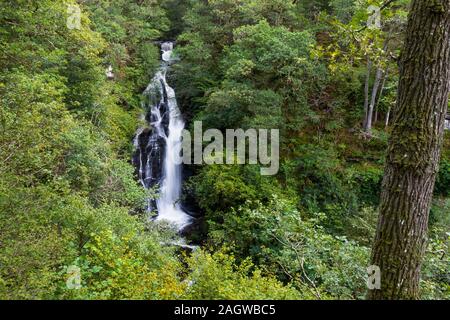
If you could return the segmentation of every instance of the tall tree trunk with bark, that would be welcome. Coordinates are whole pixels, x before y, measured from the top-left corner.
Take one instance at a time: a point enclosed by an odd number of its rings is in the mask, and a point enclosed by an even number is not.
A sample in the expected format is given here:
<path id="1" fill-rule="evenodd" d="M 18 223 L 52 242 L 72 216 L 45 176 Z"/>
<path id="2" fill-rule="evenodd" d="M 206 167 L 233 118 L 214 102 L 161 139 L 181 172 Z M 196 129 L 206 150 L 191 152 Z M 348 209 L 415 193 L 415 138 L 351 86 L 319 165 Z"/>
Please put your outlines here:
<path id="1" fill-rule="evenodd" d="M 386 82 L 388 75 L 388 71 L 386 71 L 383 77 L 383 79 L 378 97 L 376 102 L 375 111 L 374 121 L 375 123 L 378 121 L 379 105 L 382 98 L 385 87 Z"/>
<path id="2" fill-rule="evenodd" d="M 364 114 L 363 127 L 365 130 L 366 126 L 368 113 L 369 103 L 369 93 L 370 79 L 371 73 L 372 63 L 369 57 L 367 57 L 367 70 L 365 82 L 364 93 Z"/>
<path id="3" fill-rule="evenodd" d="M 391 108 L 390 105 L 386 114 L 385 123 L 385 130 L 387 130 L 387 127 L 388 129 L 390 118 Z"/>
<path id="4" fill-rule="evenodd" d="M 376 71 L 375 80 L 373 85 L 372 94 L 369 107 L 368 108 L 367 117 L 365 123 L 364 131 L 369 134 L 370 134 L 372 129 L 372 125 L 373 113 L 376 102 L 376 100 L 382 77 L 383 73 L 382 69 L 379 66 Z"/>
<path id="5" fill-rule="evenodd" d="M 372 253 L 372 264 L 381 268 L 381 289 L 370 290 L 367 297 L 371 299 L 417 299 L 419 295 L 419 283 L 422 258 L 426 247 L 428 219 L 436 175 L 438 168 L 443 138 L 444 122 L 448 103 L 450 87 L 450 0 L 413 0 L 409 18 L 405 43 L 400 63 L 400 77 L 397 103 L 395 107 L 391 137 L 389 144 L 382 190 L 379 221 Z"/>

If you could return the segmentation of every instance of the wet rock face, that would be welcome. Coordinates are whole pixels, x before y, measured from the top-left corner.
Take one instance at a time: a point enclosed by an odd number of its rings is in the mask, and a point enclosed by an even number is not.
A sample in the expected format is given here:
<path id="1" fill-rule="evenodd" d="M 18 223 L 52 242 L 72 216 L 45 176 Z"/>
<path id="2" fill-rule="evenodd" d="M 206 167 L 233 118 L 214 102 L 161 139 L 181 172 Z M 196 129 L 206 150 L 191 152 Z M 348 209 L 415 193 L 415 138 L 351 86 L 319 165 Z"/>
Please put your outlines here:
<path id="1" fill-rule="evenodd" d="M 200 245 L 207 237 L 207 232 L 208 230 L 207 223 L 204 217 L 199 217 L 193 219 L 192 223 L 181 230 L 180 233 L 181 236 L 185 237 L 186 241 L 189 243 L 196 245 Z"/>
<path id="2" fill-rule="evenodd" d="M 138 136 L 138 147 L 133 158 L 133 162 L 136 169 L 136 174 L 141 177 L 141 181 L 146 189 L 153 188 L 161 180 L 162 174 L 162 169 L 165 147 L 163 138 L 156 137 L 152 134 L 152 130 L 146 129 Z M 150 200 L 149 209 L 156 209 L 156 204 L 154 200 Z"/>
<path id="3" fill-rule="evenodd" d="M 162 85 L 162 89 L 163 97 L 160 96 L 159 92 L 149 92 L 150 104 L 154 104 L 159 111 L 158 115 L 149 109 L 145 117 L 146 120 L 150 125 L 159 123 L 158 128 L 154 127 L 144 129 L 136 138 L 137 142 L 135 153 L 133 157 L 133 164 L 136 169 L 136 174 L 140 179 L 146 189 L 150 189 L 160 182 L 163 174 L 163 165 L 166 149 L 166 142 L 163 136 L 157 131 L 162 129 L 165 135 L 168 135 L 169 125 L 170 118 L 169 118 L 167 94 Z M 156 210 L 156 205 L 151 207 Z"/>
<path id="4" fill-rule="evenodd" d="M 164 139 L 155 137 L 152 133 L 152 129 L 146 129 L 141 132 L 137 138 L 137 143 L 136 150 L 133 156 L 133 164 L 135 168 L 135 174 L 139 177 L 141 182 L 146 189 L 151 188 L 158 184 L 162 177 L 162 170 L 165 148 Z M 156 209 L 156 204 L 155 200 L 149 200 L 149 209 Z"/>

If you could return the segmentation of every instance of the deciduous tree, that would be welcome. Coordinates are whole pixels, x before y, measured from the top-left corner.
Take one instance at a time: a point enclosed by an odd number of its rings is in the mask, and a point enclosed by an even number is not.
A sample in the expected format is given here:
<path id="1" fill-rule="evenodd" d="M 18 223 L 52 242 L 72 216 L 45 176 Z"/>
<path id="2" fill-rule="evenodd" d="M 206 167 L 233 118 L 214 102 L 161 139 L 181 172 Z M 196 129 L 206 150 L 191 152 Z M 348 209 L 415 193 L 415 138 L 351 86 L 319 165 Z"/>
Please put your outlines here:
<path id="1" fill-rule="evenodd" d="M 380 215 L 372 255 L 372 264 L 381 267 L 381 289 L 369 291 L 369 299 L 415 299 L 419 297 L 419 284 L 422 259 L 426 247 L 428 219 L 435 181 L 438 169 L 450 88 L 450 0 L 414 0 L 412 4 L 404 47 L 400 63 L 400 79 L 397 103 L 394 112 L 392 133 L 388 149 L 380 208 Z"/>

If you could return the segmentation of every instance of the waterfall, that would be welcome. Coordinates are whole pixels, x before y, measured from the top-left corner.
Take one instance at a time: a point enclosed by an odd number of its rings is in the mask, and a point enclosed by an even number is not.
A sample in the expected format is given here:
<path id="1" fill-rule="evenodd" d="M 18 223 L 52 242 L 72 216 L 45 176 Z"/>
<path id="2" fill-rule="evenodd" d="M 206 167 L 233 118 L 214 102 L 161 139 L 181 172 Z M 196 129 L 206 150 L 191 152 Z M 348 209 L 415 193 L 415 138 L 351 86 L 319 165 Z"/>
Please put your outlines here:
<path id="1" fill-rule="evenodd" d="M 144 106 L 148 113 L 145 119 L 151 128 L 139 128 L 134 141 L 136 152 L 134 159 L 134 163 L 138 170 L 139 179 L 144 188 L 148 189 L 157 187 L 159 196 L 156 200 L 148 199 L 148 211 L 157 211 L 156 220 L 166 220 L 181 230 L 190 223 L 191 217 L 183 211 L 179 202 L 181 194 L 182 176 L 181 165 L 176 164 L 175 157 L 181 150 L 182 132 L 185 125 L 177 104 L 175 92 L 167 83 L 166 74 L 172 61 L 173 42 L 165 42 L 161 44 L 162 58 L 162 65 L 146 89 L 143 94 L 145 99 Z"/>

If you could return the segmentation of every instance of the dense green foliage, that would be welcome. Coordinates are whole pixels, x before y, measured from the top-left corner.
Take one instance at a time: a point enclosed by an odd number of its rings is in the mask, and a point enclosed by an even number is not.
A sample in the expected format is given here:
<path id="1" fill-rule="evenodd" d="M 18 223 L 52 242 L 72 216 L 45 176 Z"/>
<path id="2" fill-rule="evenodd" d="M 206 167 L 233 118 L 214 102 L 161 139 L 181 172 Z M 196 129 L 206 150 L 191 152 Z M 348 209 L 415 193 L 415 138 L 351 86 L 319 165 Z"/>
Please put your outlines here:
<path id="1" fill-rule="evenodd" d="M 82 14 L 81 30 L 67 28 L 67 6 L 77 3 L 73 0 L 4 0 L 0 2 L 0 230 L 0 299 L 363 299 L 366 292 L 366 271 L 375 225 L 389 126 L 385 126 L 385 118 L 395 101 L 397 81 L 396 57 L 400 48 L 408 1 L 400 1 L 383 11 L 384 28 L 376 30 L 362 28 L 367 18 L 367 6 L 381 1 L 320 0 L 302 1 L 266 0 L 210 0 L 78 1 Z M 260 176 L 259 166 L 196 166 L 184 189 L 195 201 L 204 222 L 203 233 L 191 236 L 201 240 L 200 248 L 189 254 L 170 244 L 178 238 L 169 228 L 148 221 L 142 211 L 147 194 L 136 180 L 130 162 L 133 136 L 141 113 L 140 95 L 159 65 L 158 40 L 177 38 L 176 54 L 180 57 L 170 76 L 188 124 L 201 119 L 205 128 L 279 128 L 281 133 L 280 172 L 275 176 Z M 430 241 L 423 273 L 423 299 L 450 299 L 449 259 L 450 155 L 447 135 L 430 220 Z M 377 116 L 370 135 L 362 132 L 367 58 L 388 74 L 383 89 L 377 96 Z M 70 265 L 81 268 L 81 289 L 70 289 L 66 285 Z M 115 77 L 108 80 L 104 71 L 111 64 Z M 369 71 L 370 89 L 375 79 Z"/>
<path id="2" fill-rule="evenodd" d="M 369 249 L 375 231 L 385 152 L 389 130 L 384 120 L 395 101 L 398 73 L 395 60 L 402 43 L 402 34 L 406 19 L 408 1 L 399 1 L 382 12 L 383 27 L 379 29 L 363 28 L 368 16 L 368 5 L 381 5 L 381 1 L 298 1 L 217 0 L 213 1 L 190 1 L 191 5 L 185 16 L 184 32 L 178 37 L 177 51 L 182 60 L 174 67 L 176 88 L 186 115 L 195 120 L 203 120 L 204 126 L 222 129 L 229 128 L 277 128 L 281 130 L 281 161 L 279 174 L 274 177 L 260 177 L 257 166 L 205 166 L 197 169 L 197 174 L 186 183 L 186 191 L 193 194 L 204 213 L 207 227 L 205 244 L 217 250 L 228 245 L 239 261 L 251 258 L 254 263 L 286 283 L 290 283 L 303 293 L 307 289 L 317 298 L 328 297 L 346 299 L 363 298 L 365 294 L 365 270 L 368 265 Z M 423 280 L 425 298 L 448 298 L 449 284 L 444 265 L 448 265 L 448 208 L 445 199 L 448 195 L 447 170 L 448 155 L 445 151 L 436 188 L 436 199 L 430 224 L 431 239 Z M 374 69 L 384 70 L 383 89 L 376 92 L 376 117 L 370 134 L 363 132 L 364 104 L 364 87 L 368 73 L 369 97 L 376 79 Z M 368 59 L 372 68 L 366 70 Z M 441 257 L 436 253 L 443 249 Z"/>

